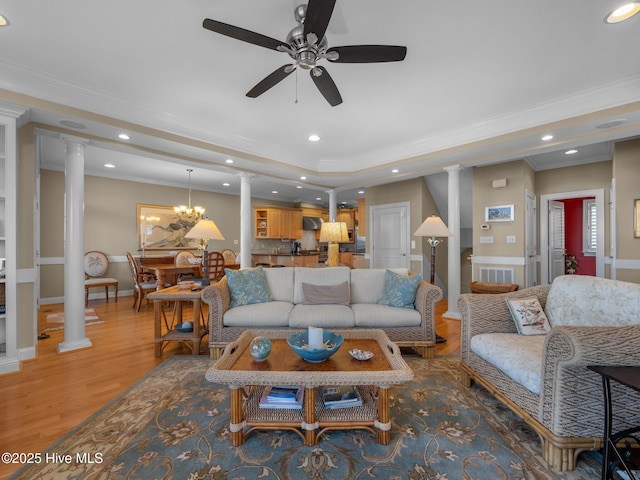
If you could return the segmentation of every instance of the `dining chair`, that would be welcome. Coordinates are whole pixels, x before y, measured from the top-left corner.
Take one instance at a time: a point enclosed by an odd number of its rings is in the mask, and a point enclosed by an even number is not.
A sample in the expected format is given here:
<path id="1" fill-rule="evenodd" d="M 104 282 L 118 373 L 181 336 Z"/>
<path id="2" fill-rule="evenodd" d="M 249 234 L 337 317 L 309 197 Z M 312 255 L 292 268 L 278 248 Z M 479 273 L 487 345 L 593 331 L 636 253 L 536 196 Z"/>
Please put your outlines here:
<path id="1" fill-rule="evenodd" d="M 234 251 L 230 249 L 225 249 L 220 253 L 223 255 L 225 264 L 234 264 L 236 263 L 237 253 Z"/>
<path id="2" fill-rule="evenodd" d="M 109 298 L 109 287 L 112 286 L 115 288 L 115 300 L 117 303 L 118 295 L 118 281 L 116 278 L 104 277 L 108 270 L 109 266 L 109 261 L 107 255 L 99 251 L 88 251 L 84 256 L 85 288 L 85 305 L 88 306 L 89 296 L 89 288 L 104 287 L 107 302 Z"/>
<path id="3" fill-rule="evenodd" d="M 175 265 L 178 266 L 188 265 L 192 265 L 192 263 L 189 259 L 195 259 L 196 257 L 194 253 L 189 251 L 181 251 L 175 255 Z"/>
<path id="4" fill-rule="evenodd" d="M 132 308 L 136 308 L 137 313 L 140 310 L 143 298 L 145 298 L 147 293 L 155 291 L 157 287 L 157 280 L 154 274 L 143 272 L 139 264 L 130 252 L 127 252 L 127 258 L 132 275 L 134 284 L 134 302 Z"/>
<path id="5" fill-rule="evenodd" d="M 216 283 L 224 276 L 225 261 L 224 257 L 221 252 L 209 252 L 207 262 L 207 271 L 210 285 Z"/>

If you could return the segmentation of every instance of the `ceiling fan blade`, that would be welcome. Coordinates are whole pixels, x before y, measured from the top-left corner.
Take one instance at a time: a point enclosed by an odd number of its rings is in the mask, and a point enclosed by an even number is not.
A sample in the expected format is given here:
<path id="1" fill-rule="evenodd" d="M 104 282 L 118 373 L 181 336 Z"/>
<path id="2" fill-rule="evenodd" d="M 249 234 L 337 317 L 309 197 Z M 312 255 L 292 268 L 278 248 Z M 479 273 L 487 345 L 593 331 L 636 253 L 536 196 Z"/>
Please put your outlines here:
<path id="1" fill-rule="evenodd" d="M 203 27 L 217 33 L 239 40 L 266 48 L 270 49 L 277 50 L 278 46 L 282 45 L 286 46 L 286 43 L 258 33 L 211 19 L 205 19 L 203 22 Z"/>
<path id="2" fill-rule="evenodd" d="M 407 48 L 403 46 L 377 45 L 354 45 L 352 46 L 332 47 L 326 52 L 337 52 L 340 57 L 336 60 L 328 59 L 335 63 L 366 63 L 404 61 L 407 52 Z"/>
<path id="3" fill-rule="evenodd" d="M 342 98 L 336 86 L 331 77 L 325 68 L 321 66 L 316 66 L 315 69 L 319 69 L 322 72 L 321 75 L 316 76 L 313 71 L 310 71 L 310 75 L 316 86 L 331 106 L 336 106 L 342 103 Z"/>
<path id="4" fill-rule="evenodd" d="M 309 33 L 315 33 L 320 41 L 321 41 L 324 36 L 333 12 L 336 0 L 309 0 L 306 11 L 306 14 L 304 22 L 304 32 L 305 39 Z"/>
<path id="5" fill-rule="evenodd" d="M 264 93 L 271 88 L 280 82 L 295 70 L 295 68 L 289 69 L 290 65 L 284 65 L 273 72 L 266 77 L 253 87 L 250 91 L 246 93 L 246 97 L 255 98 Z"/>

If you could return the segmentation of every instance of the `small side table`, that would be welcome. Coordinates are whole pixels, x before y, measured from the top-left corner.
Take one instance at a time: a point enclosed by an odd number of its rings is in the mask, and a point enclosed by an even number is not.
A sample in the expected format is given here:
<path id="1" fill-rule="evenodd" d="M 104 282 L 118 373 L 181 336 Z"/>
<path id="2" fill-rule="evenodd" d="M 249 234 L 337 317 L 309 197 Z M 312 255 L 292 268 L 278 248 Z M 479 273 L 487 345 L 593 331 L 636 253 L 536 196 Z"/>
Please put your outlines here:
<path id="1" fill-rule="evenodd" d="M 630 479 L 636 478 L 632 473 L 629 467 L 629 461 L 623 457 L 616 447 L 619 442 L 625 439 L 633 441 L 636 445 L 640 447 L 640 439 L 636 434 L 640 434 L 640 426 L 629 428 L 620 432 L 612 433 L 612 402 L 610 380 L 614 381 L 640 392 L 640 367 L 628 366 L 615 367 L 611 366 L 588 366 L 587 368 L 602 375 L 603 385 L 605 414 L 603 460 L 602 471 L 602 480 L 617 478 L 612 475 L 616 469 L 626 472 Z M 638 466 L 632 466 L 633 470 L 638 470 Z"/>
<path id="2" fill-rule="evenodd" d="M 154 327 L 155 357 L 161 357 L 164 343 L 172 341 L 179 342 L 192 343 L 192 351 L 194 355 L 198 355 L 202 338 L 208 333 L 205 324 L 201 322 L 201 289 L 195 291 L 180 289 L 176 286 L 166 288 L 147 294 L 147 298 L 154 301 Z M 182 332 L 175 330 L 175 326 L 182 323 L 182 309 L 185 302 L 193 303 L 193 332 Z M 170 324 L 167 320 L 163 306 L 163 302 L 175 302 L 173 314 Z M 166 333 L 162 334 L 162 322 L 164 318 Z"/>

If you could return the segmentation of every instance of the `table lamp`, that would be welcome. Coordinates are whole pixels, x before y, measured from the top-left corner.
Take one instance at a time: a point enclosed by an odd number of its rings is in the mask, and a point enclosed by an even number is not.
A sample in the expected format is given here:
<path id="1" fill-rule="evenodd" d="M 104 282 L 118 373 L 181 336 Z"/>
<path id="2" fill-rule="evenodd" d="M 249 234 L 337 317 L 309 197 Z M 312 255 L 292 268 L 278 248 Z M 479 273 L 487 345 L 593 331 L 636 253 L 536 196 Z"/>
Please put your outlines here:
<path id="1" fill-rule="evenodd" d="M 208 240 L 223 240 L 225 239 L 216 225 L 212 220 L 205 218 L 198 221 L 194 227 L 184 236 L 187 238 L 200 239 L 203 252 L 203 278 L 202 285 L 209 285 L 208 268 Z"/>
<path id="2" fill-rule="evenodd" d="M 437 217 L 435 214 L 427 218 L 414 233 L 415 236 L 426 236 L 431 238 L 426 239 L 431 246 L 431 256 L 430 283 L 435 285 L 435 248 L 442 240 L 435 237 L 450 237 L 454 235 L 449 230 L 440 217 Z"/>
<path id="3" fill-rule="evenodd" d="M 350 241 L 349 240 L 346 222 L 323 222 L 321 228 L 319 242 L 328 242 L 328 256 L 327 265 L 330 267 L 338 266 L 339 262 L 339 247 L 338 243 L 342 243 Z"/>

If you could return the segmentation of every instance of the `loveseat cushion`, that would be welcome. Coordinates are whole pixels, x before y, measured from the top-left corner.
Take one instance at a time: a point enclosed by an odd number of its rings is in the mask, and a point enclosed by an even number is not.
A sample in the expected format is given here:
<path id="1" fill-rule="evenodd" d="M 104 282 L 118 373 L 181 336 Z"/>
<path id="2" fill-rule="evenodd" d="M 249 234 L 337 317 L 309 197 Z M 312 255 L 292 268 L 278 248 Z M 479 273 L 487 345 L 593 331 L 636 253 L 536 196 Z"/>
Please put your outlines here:
<path id="1" fill-rule="evenodd" d="M 551 326 L 623 326 L 640 324 L 640 317 L 638 313 L 640 302 L 640 284 L 631 283 L 595 277 L 578 275 L 566 275 L 555 278 L 549 292 L 545 309 Z"/>
<path id="2" fill-rule="evenodd" d="M 270 327 L 288 327 L 288 318 L 293 306 L 291 302 L 276 301 L 272 301 L 267 303 L 261 303 L 245 305 L 232 308 L 226 311 L 223 316 L 223 325 L 231 327 L 249 327 L 253 328 Z"/>
<path id="3" fill-rule="evenodd" d="M 294 280 L 294 304 L 302 304 L 304 301 L 304 295 L 302 283 L 317 285 L 336 285 L 345 282 L 350 283 L 350 267 L 335 267 L 317 268 L 295 267 Z"/>
<path id="4" fill-rule="evenodd" d="M 542 360 L 545 339 L 544 335 L 525 336 L 512 333 L 486 333 L 475 335 L 471 338 L 470 345 L 471 351 L 500 370 L 505 374 L 534 394 L 539 395 L 541 390 L 541 382 Z"/>
<path id="5" fill-rule="evenodd" d="M 366 303 L 375 304 L 381 298 L 384 289 L 385 269 L 353 269 L 351 272 L 351 302 L 355 304 L 358 303 Z M 409 271 L 405 268 L 389 269 L 393 272 L 406 275 Z"/>
<path id="6" fill-rule="evenodd" d="M 355 325 L 358 327 L 377 328 L 396 327 L 407 327 L 418 326 L 422 323 L 420 314 L 417 310 L 413 309 L 393 307 L 385 305 L 364 303 L 362 304 L 351 304 L 354 315 Z"/>
<path id="7" fill-rule="evenodd" d="M 294 328 L 306 328 L 310 326 L 326 328 L 351 328 L 355 326 L 354 315 L 353 311 L 349 306 L 341 305 L 332 305 L 328 304 L 322 305 L 312 305 L 296 304 L 289 315 L 289 327 Z M 321 269 L 326 271 L 326 268 Z"/>
<path id="8" fill-rule="evenodd" d="M 291 267 L 286 267 L 282 268 L 270 268 L 264 269 L 264 273 L 272 300 L 279 301 L 284 301 L 293 303 L 294 281 L 294 276 L 295 268 Z"/>

